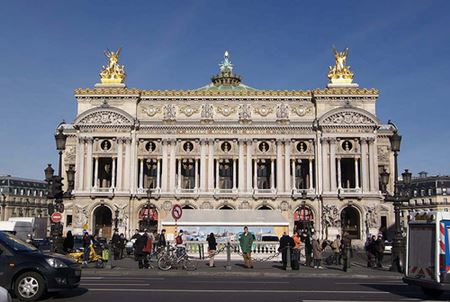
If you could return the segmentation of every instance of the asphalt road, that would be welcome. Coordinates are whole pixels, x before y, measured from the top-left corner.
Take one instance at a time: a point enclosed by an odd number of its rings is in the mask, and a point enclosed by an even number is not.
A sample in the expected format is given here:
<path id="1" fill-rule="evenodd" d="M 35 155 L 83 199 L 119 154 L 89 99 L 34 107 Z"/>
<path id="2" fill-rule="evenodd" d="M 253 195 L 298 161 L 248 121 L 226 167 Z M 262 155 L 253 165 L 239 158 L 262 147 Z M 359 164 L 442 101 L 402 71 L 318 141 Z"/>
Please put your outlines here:
<path id="1" fill-rule="evenodd" d="M 211 301 L 215 302 L 266 301 L 276 302 L 285 301 L 377 301 L 421 301 L 426 298 L 419 288 L 406 285 L 399 279 L 366 278 L 362 279 L 339 277 L 294 278 L 240 277 L 176 276 L 162 277 L 130 276 L 95 276 L 83 277 L 80 288 L 71 291 L 49 295 L 45 301 L 76 302 L 104 301 L 111 302 L 121 302 L 136 301 L 191 302 Z M 450 294 L 442 297 L 446 300 L 450 299 Z"/>

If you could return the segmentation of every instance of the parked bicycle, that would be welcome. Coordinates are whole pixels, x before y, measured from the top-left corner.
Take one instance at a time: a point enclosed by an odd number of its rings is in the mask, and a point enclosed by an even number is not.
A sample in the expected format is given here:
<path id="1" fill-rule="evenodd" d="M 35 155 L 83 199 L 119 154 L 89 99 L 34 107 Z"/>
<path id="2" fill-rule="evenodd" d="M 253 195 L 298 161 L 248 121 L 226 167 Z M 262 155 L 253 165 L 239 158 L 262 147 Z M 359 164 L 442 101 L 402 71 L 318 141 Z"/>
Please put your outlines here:
<path id="1" fill-rule="evenodd" d="M 175 248 L 171 246 L 168 253 L 163 254 L 158 260 L 158 268 L 164 271 L 170 270 L 173 267 L 177 267 L 182 266 L 185 270 L 190 271 L 196 270 L 197 266 L 195 262 L 191 260 L 187 254 L 185 249 Z"/>

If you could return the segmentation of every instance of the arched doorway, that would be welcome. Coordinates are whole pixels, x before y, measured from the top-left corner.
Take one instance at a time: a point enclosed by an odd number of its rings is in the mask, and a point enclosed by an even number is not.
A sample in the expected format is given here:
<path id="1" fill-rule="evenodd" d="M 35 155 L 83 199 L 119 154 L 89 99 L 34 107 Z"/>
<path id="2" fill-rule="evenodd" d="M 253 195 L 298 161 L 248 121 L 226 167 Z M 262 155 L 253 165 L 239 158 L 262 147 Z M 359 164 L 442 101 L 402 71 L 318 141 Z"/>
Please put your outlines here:
<path id="1" fill-rule="evenodd" d="M 314 227 L 314 215 L 310 207 L 309 207 L 305 205 L 301 205 L 294 213 L 294 228 L 300 233 L 305 232 L 311 234 Z"/>
<path id="2" fill-rule="evenodd" d="M 262 205 L 262 206 L 257 209 L 259 210 L 274 210 L 272 208 L 266 205 Z"/>
<path id="3" fill-rule="evenodd" d="M 230 206 L 228 205 L 224 205 L 220 207 L 219 210 L 232 210 L 234 209 Z"/>
<path id="4" fill-rule="evenodd" d="M 93 219 L 94 230 L 94 234 L 99 236 L 100 237 L 111 238 L 112 232 L 112 212 L 107 206 L 103 205 L 101 205 L 94 210 L 93 214 L 94 220 Z"/>
<path id="5" fill-rule="evenodd" d="M 158 223 L 158 213 L 155 207 L 156 206 L 149 204 L 151 205 L 144 205 L 144 206 L 139 212 L 139 230 L 142 231 L 146 229 L 150 232 L 152 232 L 157 231 Z"/>
<path id="6" fill-rule="evenodd" d="M 182 206 L 182 209 L 194 209 L 194 207 L 192 205 L 186 204 Z"/>
<path id="7" fill-rule="evenodd" d="M 342 232 L 343 234 L 347 232 L 350 236 L 350 238 L 355 239 L 359 239 L 361 238 L 360 233 L 361 228 L 360 221 L 360 214 L 358 210 L 354 207 L 352 206 L 347 206 L 342 210 L 341 215 L 341 224 Z"/>

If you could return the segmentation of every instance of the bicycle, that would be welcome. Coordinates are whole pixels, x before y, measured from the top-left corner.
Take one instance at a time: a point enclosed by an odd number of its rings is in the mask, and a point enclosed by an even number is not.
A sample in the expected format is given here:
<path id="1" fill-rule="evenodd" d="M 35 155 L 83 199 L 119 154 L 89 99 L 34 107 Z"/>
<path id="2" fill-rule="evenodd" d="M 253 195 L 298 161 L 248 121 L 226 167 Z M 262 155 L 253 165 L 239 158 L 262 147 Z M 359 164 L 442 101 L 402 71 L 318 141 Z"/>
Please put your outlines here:
<path id="1" fill-rule="evenodd" d="M 195 262 L 190 260 L 184 248 L 181 250 L 177 248 L 171 247 L 169 248 L 170 253 L 162 255 L 158 260 L 158 267 L 160 270 L 167 271 L 176 266 L 182 265 L 183 268 L 188 271 L 192 271 L 197 269 L 197 266 Z"/>

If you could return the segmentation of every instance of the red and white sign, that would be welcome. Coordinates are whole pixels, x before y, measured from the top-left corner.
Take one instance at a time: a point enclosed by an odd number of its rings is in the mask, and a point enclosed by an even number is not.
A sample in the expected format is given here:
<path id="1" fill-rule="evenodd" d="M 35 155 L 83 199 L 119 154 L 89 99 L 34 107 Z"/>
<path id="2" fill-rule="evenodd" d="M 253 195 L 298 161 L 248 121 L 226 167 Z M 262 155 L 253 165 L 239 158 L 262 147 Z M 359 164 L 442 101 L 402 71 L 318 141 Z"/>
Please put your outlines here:
<path id="1" fill-rule="evenodd" d="M 182 215 L 182 209 L 180 205 L 176 204 L 175 204 L 172 209 L 172 217 L 176 220 L 180 219 Z"/>
<path id="2" fill-rule="evenodd" d="M 62 214 L 58 212 L 54 212 L 51 216 L 51 220 L 52 222 L 57 223 L 61 221 L 62 219 Z"/>

